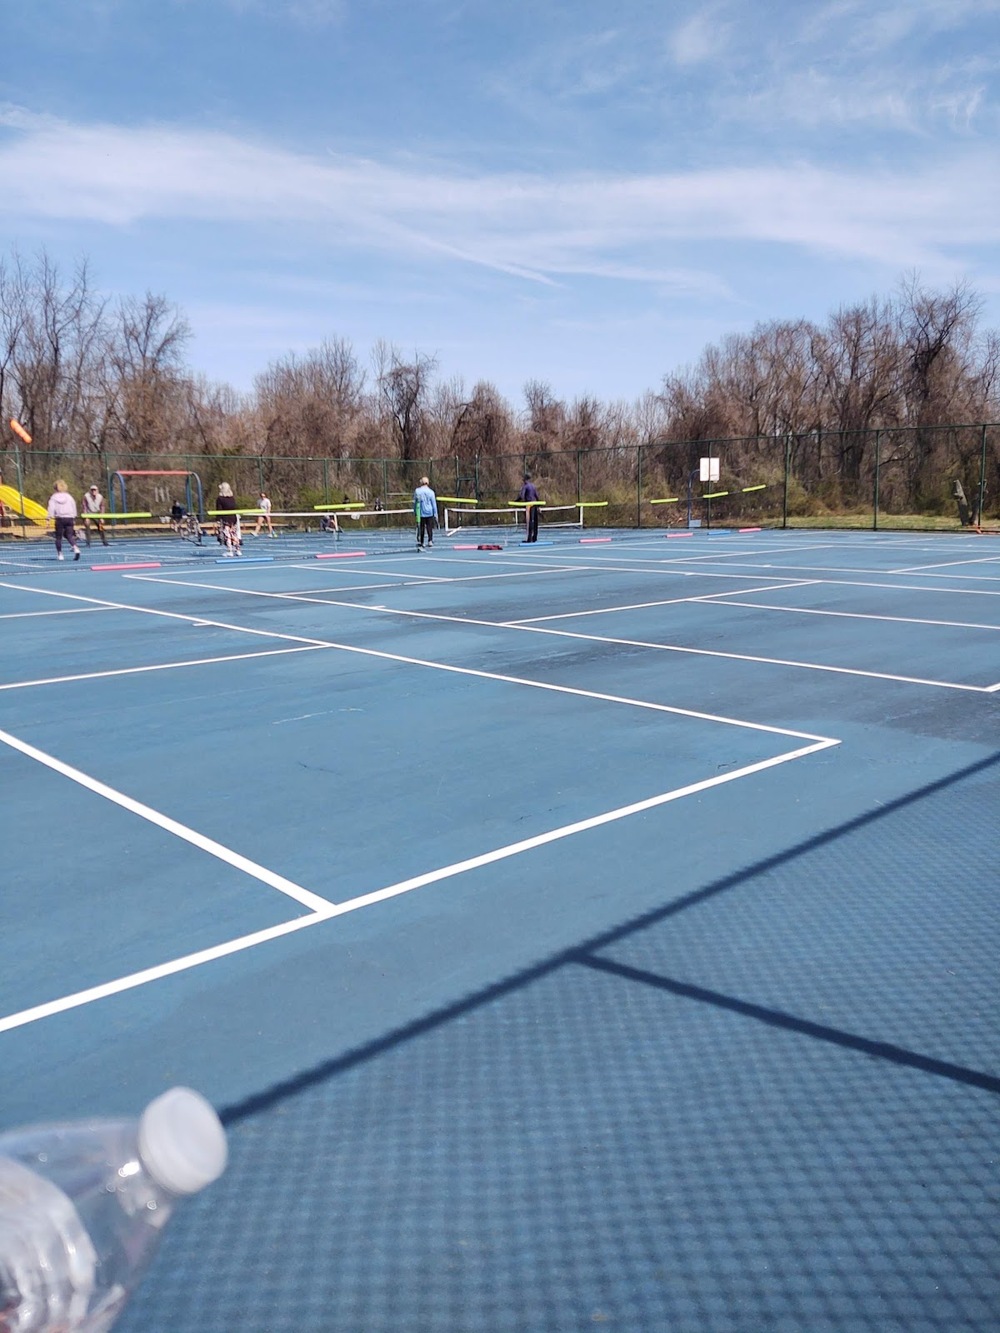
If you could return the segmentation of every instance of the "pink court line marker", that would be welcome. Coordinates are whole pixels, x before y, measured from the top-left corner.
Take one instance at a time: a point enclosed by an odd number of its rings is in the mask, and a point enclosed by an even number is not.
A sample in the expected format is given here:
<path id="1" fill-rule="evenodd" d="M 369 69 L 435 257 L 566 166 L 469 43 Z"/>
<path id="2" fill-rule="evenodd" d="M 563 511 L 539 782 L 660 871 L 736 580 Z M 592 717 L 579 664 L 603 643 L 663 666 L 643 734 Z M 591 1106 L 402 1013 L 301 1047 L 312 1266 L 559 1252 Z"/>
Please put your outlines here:
<path id="1" fill-rule="evenodd" d="M 91 571 L 108 571 L 138 569 L 161 568 L 161 562 L 137 562 L 133 563 L 90 565 Z"/>
<path id="2" fill-rule="evenodd" d="M 737 533 L 749 533 L 760 532 L 762 529 L 759 527 L 747 527 L 745 528 L 739 528 Z"/>
<path id="3" fill-rule="evenodd" d="M 578 540 L 582 544 L 589 544 L 611 542 L 613 538 L 609 537 L 604 537 L 600 538 L 583 538 Z"/>
<path id="4" fill-rule="evenodd" d="M 458 550 L 474 550 L 478 549 L 478 544 L 462 544 L 460 545 L 456 545 L 451 549 Z"/>
<path id="5" fill-rule="evenodd" d="M 680 538 L 693 537 L 693 533 L 686 531 L 687 532 L 670 533 L 664 534 L 667 539 Z"/>
<path id="6" fill-rule="evenodd" d="M 353 551 L 349 552 L 323 553 L 316 554 L 315 558 L 319 560 L 362 557 L 366 555 L 366 551 Z"/>

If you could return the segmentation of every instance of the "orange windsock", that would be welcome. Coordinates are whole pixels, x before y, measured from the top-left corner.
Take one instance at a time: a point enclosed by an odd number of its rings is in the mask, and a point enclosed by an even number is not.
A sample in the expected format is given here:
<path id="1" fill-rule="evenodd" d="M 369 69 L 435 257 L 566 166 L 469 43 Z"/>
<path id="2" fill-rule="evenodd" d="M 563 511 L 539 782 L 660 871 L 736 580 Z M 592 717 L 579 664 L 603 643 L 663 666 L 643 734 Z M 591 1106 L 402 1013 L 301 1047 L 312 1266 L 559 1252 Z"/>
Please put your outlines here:
<path id="1" fill-rule="evenodd" d="M 15 418 L 11 418 L 9 423 L 12 431 L 26 444 L 32 444 L 32 437 L 24 427 Z"/>

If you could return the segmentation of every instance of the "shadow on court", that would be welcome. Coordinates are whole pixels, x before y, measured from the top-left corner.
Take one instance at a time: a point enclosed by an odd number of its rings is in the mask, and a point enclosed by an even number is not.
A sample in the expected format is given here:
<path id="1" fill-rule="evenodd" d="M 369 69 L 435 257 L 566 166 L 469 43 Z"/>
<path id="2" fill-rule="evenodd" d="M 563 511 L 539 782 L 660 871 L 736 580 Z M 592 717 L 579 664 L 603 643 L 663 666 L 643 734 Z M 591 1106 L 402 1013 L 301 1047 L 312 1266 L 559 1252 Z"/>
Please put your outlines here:
<path id="1" fill-rule="evenodd" d="M 994 1329 L 1000 1292 L 996 1253 L 998 1104 L 1000 1060 L 996 811 L 1000 806 L 1000 755 L 995 755 L 583 942 L 504 981 L 226 1109 L 233 1161 L 221 1183 L 179 1216 L 122 1329 L 249 1330 L 573 1330 L 603 1325 L 632 1330 Z"/>

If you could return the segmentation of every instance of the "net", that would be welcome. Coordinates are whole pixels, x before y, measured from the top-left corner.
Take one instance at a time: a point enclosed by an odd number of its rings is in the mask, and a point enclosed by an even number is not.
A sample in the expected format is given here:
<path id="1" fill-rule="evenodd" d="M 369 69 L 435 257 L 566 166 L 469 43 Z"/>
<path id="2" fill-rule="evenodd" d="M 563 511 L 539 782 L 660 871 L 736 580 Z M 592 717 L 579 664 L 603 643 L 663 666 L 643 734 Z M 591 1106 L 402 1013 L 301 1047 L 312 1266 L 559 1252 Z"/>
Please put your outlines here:
<path id="1" fill-rule="evenodd" d="M 527 510 L 525 506 L 511 506 L 501 509 L 471 509 L 465 506 L 444 508 L 444 534 L 505 530 L 510 532 L 524 528 Z M 559 505 L 538 505 L 539 529 L 583 528 L 586 505 L 581 504 Z"/>

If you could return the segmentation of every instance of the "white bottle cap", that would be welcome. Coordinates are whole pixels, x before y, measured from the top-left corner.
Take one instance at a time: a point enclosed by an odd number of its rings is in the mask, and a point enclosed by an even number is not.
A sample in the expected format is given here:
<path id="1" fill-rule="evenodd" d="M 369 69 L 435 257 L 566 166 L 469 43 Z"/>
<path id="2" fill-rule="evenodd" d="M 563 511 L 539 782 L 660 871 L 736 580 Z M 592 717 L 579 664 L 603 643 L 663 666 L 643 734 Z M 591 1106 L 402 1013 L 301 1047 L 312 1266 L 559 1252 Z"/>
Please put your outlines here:
<path id="1" fill-rule="evenodd" d="M 175 1194 L 187 1195 L 196 1193 L 221 1176 L 227 1161 L 227 1143 L 224 1129 L 213 1107 L 198 1093 L 185 1087 L 175 1087 L 152 1101 L 143 1112 L 139 1125 L 138 1143 L 140 1158 L 149 1172 L 162 1187 Z"/>

